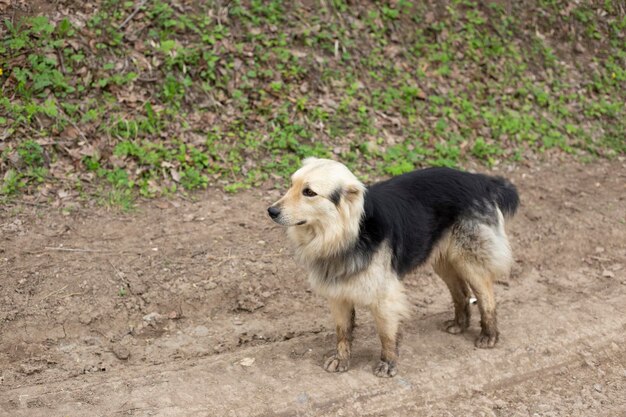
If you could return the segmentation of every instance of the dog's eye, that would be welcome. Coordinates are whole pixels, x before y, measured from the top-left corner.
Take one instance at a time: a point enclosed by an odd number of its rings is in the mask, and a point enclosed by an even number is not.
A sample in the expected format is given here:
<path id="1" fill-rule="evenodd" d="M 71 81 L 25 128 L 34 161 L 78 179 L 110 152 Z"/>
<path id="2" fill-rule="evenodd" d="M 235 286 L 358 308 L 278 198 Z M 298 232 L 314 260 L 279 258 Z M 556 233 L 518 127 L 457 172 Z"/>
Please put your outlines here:
<path id="1" fill-rule="evenodd" d="M 314 191 L 307 187 L 303 189 L 302 194 L 307 197 L 313 197 L 317 195 Z"/>

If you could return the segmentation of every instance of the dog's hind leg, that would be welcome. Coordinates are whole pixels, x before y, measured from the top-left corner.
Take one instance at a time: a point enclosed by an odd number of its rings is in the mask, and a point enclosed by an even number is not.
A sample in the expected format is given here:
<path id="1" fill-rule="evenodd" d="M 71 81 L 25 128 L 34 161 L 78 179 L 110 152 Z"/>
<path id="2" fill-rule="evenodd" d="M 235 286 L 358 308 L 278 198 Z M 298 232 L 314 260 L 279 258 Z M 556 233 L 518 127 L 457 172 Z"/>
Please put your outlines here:
<path id="1" fill-rule="evenodd" d="M 464 278 L 469 284 L 476 297 L 481 316 L 481 333 L 475 341 L 476 347 L 483 348 L 491 348 L 495 346 L 499 337 L 499 332 L 497 328 L 496 307 L 493 282 L 495 277 L 489 271 L 469 265 L 465 265 L 462 269 L 461 273 Z"/>
<path id="2" fill-rule="evenodd" d="M 337 343 L 337 348 L 325 360 L 324 369 L 330 372 L 343 372 L 348 370 L 350 360 L 353 329 L 355 324 L 355 314 L 354 305 L 350 302 L 340 299 L 329 299 L 331 312 L 336 325 Z"/>
<path id="3" fill-rule="evenodd" d="M 460 278 L 468 284 L 476 297 L 481 316 L 481 332 L 475 342 L 476 347 L 483 348 L 491 348 L 495 346 L 499 337 L 496 314 L 496 304 L 494 292 L 494 282 L 496 277 L 493 271 L 478 258 L 474 257 L 474 253 L 467 256 L 459 262 L 455 262 L 454 266 Z"/>
<path id="4" fill-rule="evenodd" d="M 503 227 L 503 217 L 499 210 L 496 210 L 494 218 L 479 217 L 459 224 L 453 233 L 453 240 L 448 254 L 450 262 L 455 269 L 459 277 L 469 285 L 477 299 L 481 317 L 481 332 L 475 342 L 476 346 L 480 348 L 491 348 L 495 346 L 499 337 L 496 314 L 496 304 L 494 292 L 494 281 L 509 274 L 512 258 L 510 246 Z"/>
<path id="5" fill-rule="evenodd" d="M 408 314 L 408 305 L 402 285 L 396 277 L 393 277 L 393 283 L 389 288 L 388 292 L 371 308 L 382 346 L 380 361 L 374 370 L 374 374 L 379 377 L 392 377 L 397 374 L 397 363 L 399 355 L 399 346 L 400 338 L 399 327 L 401 322 Z"/>
<path id="6" fill-rule="evenodd" d="M 457 334 L 464 332 L 469 327 L 471 310 L 469 301 L 470 297 L 470 290 L 467 283 L 459 277 L 458 273 L 446 259 L 440 258 L 434 262 L 433 266 L 436 272 L 443 280 L 446 284 L 451 294 L 454 305 L 455 315 L 453 320 L 449 320 L 444 323 L 445 329 L 448 333 Z"/>

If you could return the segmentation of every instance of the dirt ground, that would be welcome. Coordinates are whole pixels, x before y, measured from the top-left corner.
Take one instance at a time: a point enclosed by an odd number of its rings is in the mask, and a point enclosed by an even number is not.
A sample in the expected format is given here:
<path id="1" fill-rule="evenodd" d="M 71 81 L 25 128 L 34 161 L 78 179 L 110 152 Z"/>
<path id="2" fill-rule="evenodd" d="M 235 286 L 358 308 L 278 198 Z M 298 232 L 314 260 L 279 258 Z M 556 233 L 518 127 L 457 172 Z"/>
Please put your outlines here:
<path id="1" fill-rule="evenodd" d="M 233 196 L 212 189 L 196 195 L 196 200 L 150 200 L 128 215 L 101 209 L 77 210 L 66 216 L 58 210 L 36 205 L 4 207 L 0 213 L 0 416 L 8 416 L 334 416 L 626 416 L 626 162 L 617 160 L 586 165 L 574 163 L 542 163 L 499 170 L 518 185 L 522 198 L 522 209 L 508 227 L 517 262 L 511 278 L 496 286 L 502 339 L 494 350 L 477 350 L 472 343 L 479 330 L 477 313 L 468 334 L 456 336 L 442 332 L 442 322 L 452 316 L 452 304 L 444 284 L 426 267 L 405 279 L 413 306 L 413 319 L 406 323 L 398 377 L 381 380 L 371 374 L 380 349 L 370 315 L 358 311 L 353 366 L 346 374 L 328 374 L 321 367 L 322 357 L 334 344 L 333 327 L 324 301 L 308 291 L 304 271 L 294 263 L 283 230 L 266 218 L 265 210 L 281 190 L 253 190 Z"/>

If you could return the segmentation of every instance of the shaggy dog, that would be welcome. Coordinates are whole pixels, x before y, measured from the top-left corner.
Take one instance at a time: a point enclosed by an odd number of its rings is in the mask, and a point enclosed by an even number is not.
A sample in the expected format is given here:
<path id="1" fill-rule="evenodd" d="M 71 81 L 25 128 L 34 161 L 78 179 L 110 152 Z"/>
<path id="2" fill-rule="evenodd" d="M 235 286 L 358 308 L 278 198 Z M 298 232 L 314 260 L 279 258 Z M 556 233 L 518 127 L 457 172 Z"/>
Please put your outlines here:
<path id="1" fill-rule="evenodd" d="M 470 298 L 472 291 L 477 299 L 481 317 L 481 332 L 474 344 L 480 348 L 492 348 L 498 340 L 495 299 L 493 286 L 496 279 L 508 275 L 512 261 L 511 251 L 504 228 L 504 216 L 512 216 L 517 209 L 519 198 L 515 187 L 503 178 L 463 172 L 447 168 L 431 168 L 412 172 L 366 187 L 341 163 L 328 159 L 307 158 L 300 169 L 293 174 L 291 186 L 285 195 L 268 209 L 269 216 L 276 222 L 287 227 L 287 234 L 294 246 L 297 259 L 306 267 L 312 290 L 328 299 L 337 331 L 337 349 L 323 364 L 328 372 L 345 372 L 349 366 L 356 305 L 366 307 L 372 312 L 382 345 L 381 359 L 373 371 L 379 377 L 391 377 L 397 373 L 399 324 L 408 317 L 410 308 L 401 281 L 403 276 L 430 260 L 435 270 L 449 288 L 454 304 L 455 318 L 445 323 L 446 331 L 456 334 L 466 331 L 470 322 Z"/>

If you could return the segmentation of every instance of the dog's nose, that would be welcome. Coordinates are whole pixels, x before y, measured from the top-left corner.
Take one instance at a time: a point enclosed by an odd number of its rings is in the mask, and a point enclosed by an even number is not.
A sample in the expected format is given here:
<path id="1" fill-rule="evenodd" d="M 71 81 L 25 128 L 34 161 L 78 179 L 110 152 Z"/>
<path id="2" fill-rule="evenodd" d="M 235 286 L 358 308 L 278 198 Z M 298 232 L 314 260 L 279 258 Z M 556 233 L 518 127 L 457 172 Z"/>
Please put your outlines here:
<path id="1" fill-rule="evenodd" d="M 275 206 L 272 206 L 268 208 L 268 210 L 269 216 L 273 219 L 277 218 L 280 214 L 280 209 Z"/>

